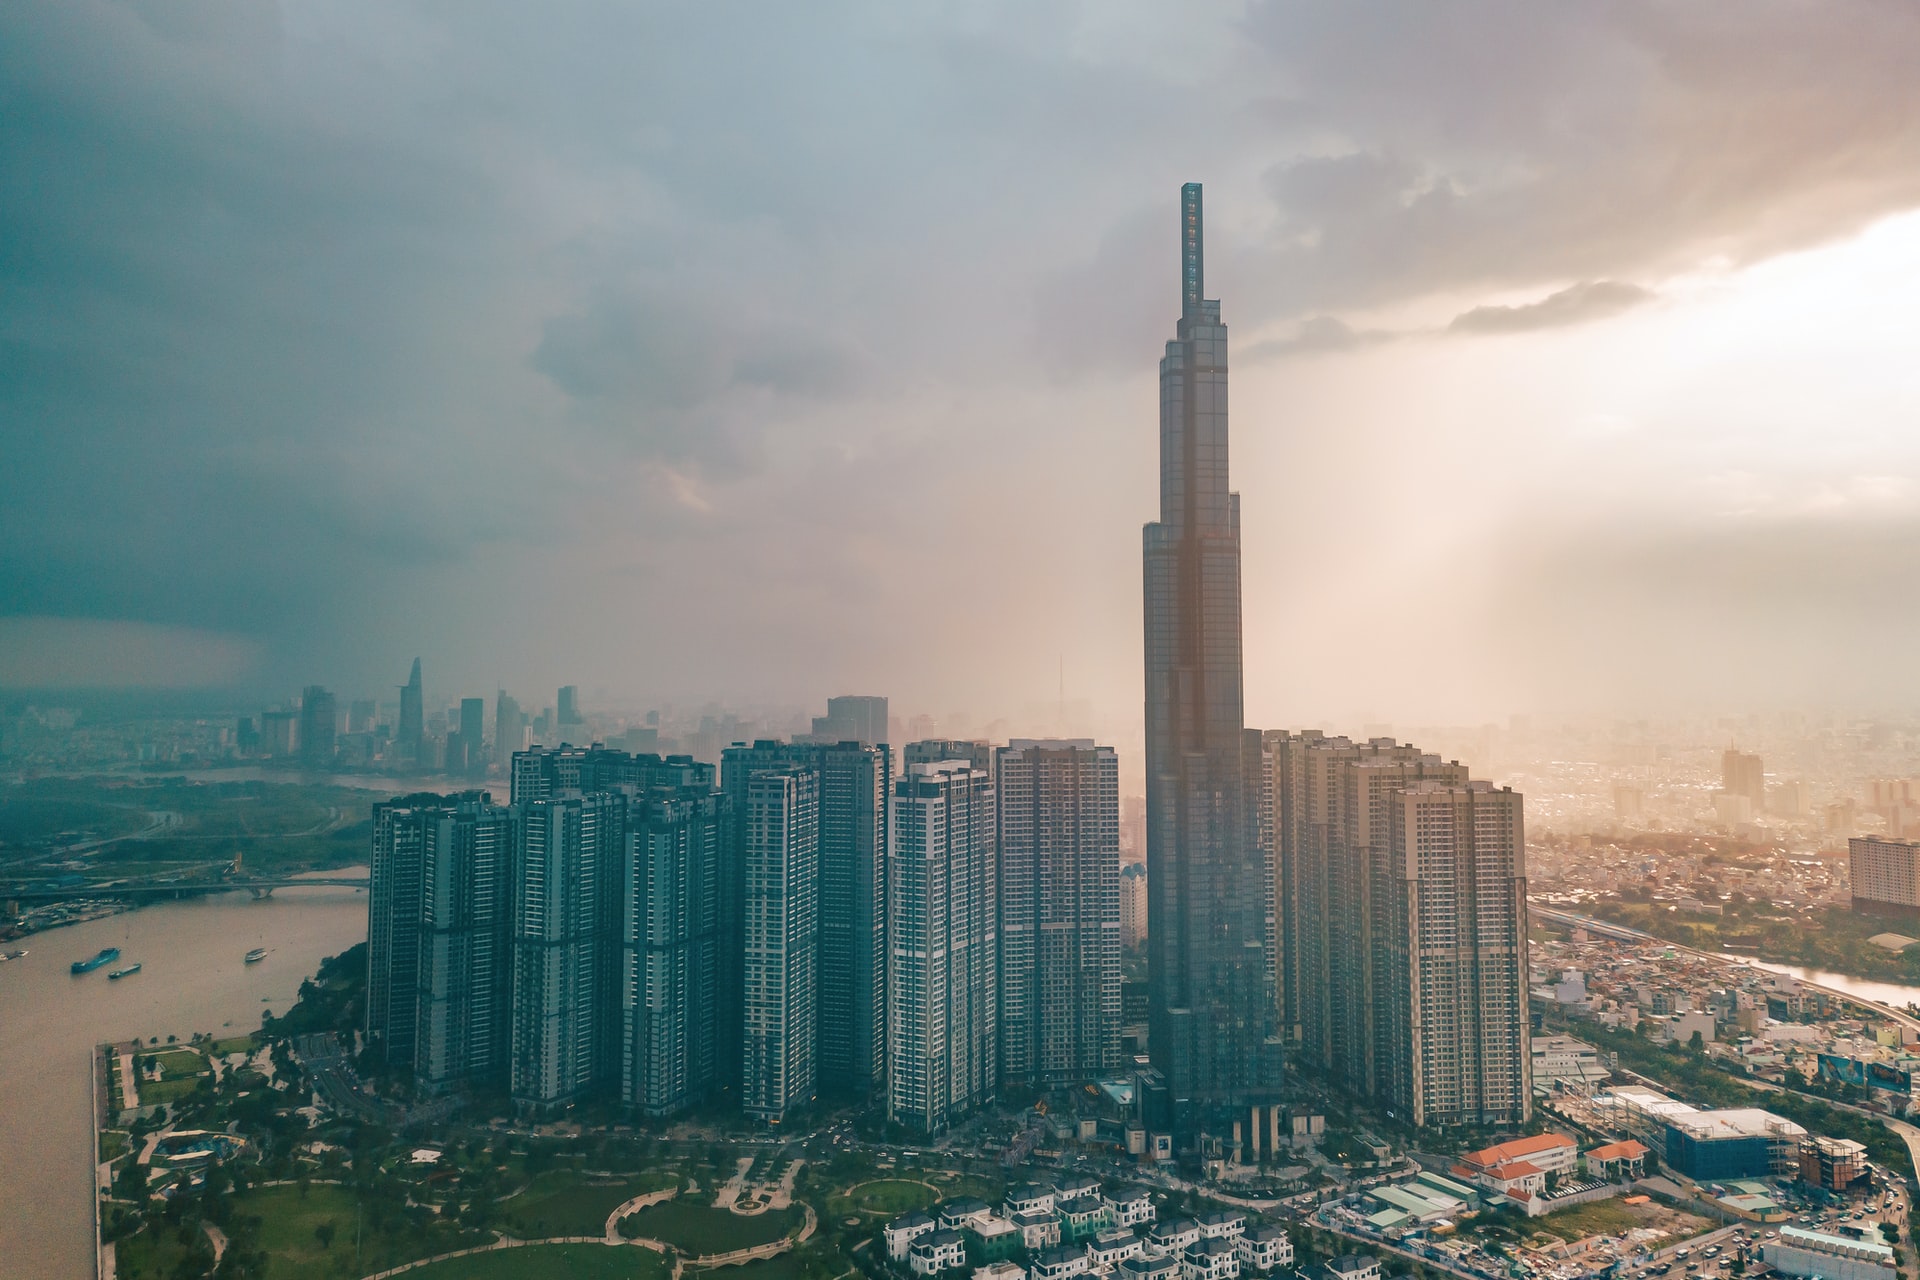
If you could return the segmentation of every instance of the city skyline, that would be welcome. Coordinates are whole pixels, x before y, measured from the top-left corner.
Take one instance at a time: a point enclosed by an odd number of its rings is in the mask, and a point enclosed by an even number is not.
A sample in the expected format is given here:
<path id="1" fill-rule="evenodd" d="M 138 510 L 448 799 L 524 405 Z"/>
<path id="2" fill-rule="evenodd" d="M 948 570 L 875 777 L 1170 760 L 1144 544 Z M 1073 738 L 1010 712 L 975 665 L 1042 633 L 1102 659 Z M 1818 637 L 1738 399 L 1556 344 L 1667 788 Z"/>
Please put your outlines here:
<path id="1" fill-rule="evenodd" d="M 1267 6 L 1048 12 L 1013 43 L 989 17 L 891 16 L 881 43 L 857 6 L 736 36 L 724 13 L 578 15 L 607 38 L 574 45 L 508 19 L 312 27 L 213 14 L 191 31 L 31 2 L 0 20 L 31 107 L 10 116 L 6 239 L 31 251 L 0 269 L 35 353 L 0 377 L 0 427 L 12 447 L 0 517 L 0 684 L 375 689 L 412 654 L 473 695 L 578 682 L 623 696 L 812 701 L 836 688 L 885 688 L 898 704 L 1012 717 L 1066 690 L 1099 710 L 1130 708 L 1139 681 L 1132 558 L 1100 537 L 1059 536 L 1036 558 L 1027 511 L 1058 531 L 1126 527 L 1149 492 L 1158 191 L 1200 176 L 1214 197 L 1213 259 L 1238 279 L 1238 478 L 1249 502 L 1247 650 L 1299 656 L 1249 669 L 1245 710 L 1256 724 L 1499 719 L 1516 711 L 1865 704 L 1920 697 L 1898 654 L 1917 505 L 1908 299 L 1920 276 L 1910 14 L 1862 6 L 1844 23 L 1795 6 L 1530 14 L 1496 47 L 1463 38 L 1474 20 Z M 1386 638 L 1307 627 L 1390 591 L 1462 662 L 1438 682 L 1403 674 Z M 635 75 L 613 49 L 733 49 L 753 52 L 690 85 L 696 55 Z M 978 552 L 940 584 L 915 570 L 964 526 Z M 152 148 L 177 164 L 54 166 L 46 156 Z M 198 129 L 208 110 L 249 121 L 244 140 L 215 146 Z M 936 663 L 904 659 L 930 614 L 941 620 Z M 710 90 L 727 97 L 724 119 L 677 109 Z M 536 96 L 544 74 L 572 86 L 571 110 Z M 855 85 L 878 85 L 902 110 L 866 111 Z"/>

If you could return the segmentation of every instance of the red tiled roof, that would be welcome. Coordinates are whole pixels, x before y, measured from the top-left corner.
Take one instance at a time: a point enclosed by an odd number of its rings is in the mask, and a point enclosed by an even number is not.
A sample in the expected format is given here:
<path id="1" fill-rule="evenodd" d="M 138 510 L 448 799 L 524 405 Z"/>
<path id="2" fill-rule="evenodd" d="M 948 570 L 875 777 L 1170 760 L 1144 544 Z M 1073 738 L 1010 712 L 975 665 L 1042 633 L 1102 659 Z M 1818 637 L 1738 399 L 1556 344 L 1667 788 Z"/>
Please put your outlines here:
<path id="1" fill-rule="evenodd" d="M 1548 1133 L 1500 1144 L 1467 1154 L 1464 1158 L 1467 1163 L 1484 1168 L 1488 1168 L 1539 1153 L 1577 1147 L 1573 1139 L 1557 1133 Z"/>
<path id="2" fill-rule="evenodd" d="M 1590 1149 L 1587 1153 L 1588 1160 L 1610 1161 L 1623 1159 L 1631 1160 L 1644 1158 L 1650 1150 L 1638 1141 L 1625 1140 Z"/>
<path id="3" fill-rule="evenodd" d="M 1487 1171 L 1485 1176 L 1501 1180 L 1509 1181 L 1527 1177 L 1542 1175 L 1544 1171 L 1527 1161 L 1515 1160 L 1497 1166 Z"/>

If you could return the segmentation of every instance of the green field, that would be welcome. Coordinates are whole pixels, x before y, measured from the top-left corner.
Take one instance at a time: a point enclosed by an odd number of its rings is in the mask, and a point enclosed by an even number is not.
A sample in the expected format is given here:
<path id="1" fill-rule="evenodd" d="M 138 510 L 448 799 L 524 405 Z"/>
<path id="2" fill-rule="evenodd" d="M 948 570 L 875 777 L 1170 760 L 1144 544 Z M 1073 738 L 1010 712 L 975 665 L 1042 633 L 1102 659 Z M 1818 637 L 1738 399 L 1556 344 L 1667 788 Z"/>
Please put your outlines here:
<path id="1" fill-rule="evenodd" d="M 503 1227 L 521 1239 L 602 1234 L 607 1217 L 623 1202 L 642 1194 L 678 1184 L 677 1175 L 659 1172 L 597 1180 L 572 1170 L 553 1170 L 538 1175 L 527 1189 L 499 1204 Z"/>
<path id="2" fill-rule="evenodd" d="M 570 1244 L 533 1246 L 495 1250 L 430 1264 L 406 1274 L 419 1280 L 664 1280 L 669 1271 L 662 1256 L 653 1250 L 638 1247 Z"/>
<path id="3" fill-rule="evenodd" d="M 116 1280 L 168 1280 L 181 1273 L 183 1264 L 190 1258 L 198 1258 L 202 1267 L 211 1261 L 212 1249 L 203 1236 L 190 1236 L 193 1246 L 181 1242 L 179 1229 L 161 1226 L 146 1229 L 115 1243 Z M 187 1269 L 187 1274 L 204 1274 L 199 1268 Z"/>
<path id="4" fill-rule="evenodd" d="M 115 1129 L 103 1129 L 100 1133 L 100 1145 L 98 1159 L 102 1162 L 111 1161 L 127 1153 L 129 1149 L 129 1136 L 127 1132 Z"/>
<path id="5" fill-rule="evenodd" d="M 664 1241 L 692 1257 L 728 1252 L 777 1240 L 798 1229 L 805 1219 L 800 1209 L 770 1210 L 758 1215 L 745 1216 L 678 1199 L 648 1207 L 629 1217 L 636 1222 L 639 1236 Z"/>
<path id="6" fill-rule="evenodd" d="M 420 1226 L 405 1221 L 381 1228 L 379 1215 L 359 1213 L 347 1187 L 313 1184 L 303 1199 L 296 1185 L 255 1188 L 235 1198 L 237 1213 L 259 1217 L 258 1246 L 270 1256 L 273 1280 L 331 1280 L 359 1276 L 417 1259 L 485 1243 L 485 1239 L 447 1224 Z M 331 1222 L 334 1234 L 330 1247 L 322 1245 L 315 1228 Z M 361 1230 L 356 1261 L 356 1226 Z"/>
<path id="7" fill-rule="evenodd" d="M 214 1040 L 210 1046 L 210 1051 L 217 1055 L 224 1055 L 243 1052 L 249 1053 L 258 1048 L 258 1038 L 251 1034 Z"/>
<path id="8" fill-rule="evenodd" d="M 828 1202 L 829 1215 L 837 1220 L 858 1214 L 886 1217 L 892 1217 L 910 1210 L 925 1208 L 941 1197 L 933 1188 L 915 1182 L 898 1179 L 882 1179 L 853 1186 L 847 1193 L 831 1197 Z"/>
<path id="9" fill-rule="evenodd" d="M 142 1106 L 150 1106 L 163 1103 L 172 1103 L 193 1094 L 199 1085 L 199 1077 L 168 1079 L 157 1082 L 148 1081 L 138 1084 L 139 1100 Z"/>
<path id="10" fill-rule="evenodd" d="M 161 1067 L 163 1080 L 171 1080 L 191 1078 L 208 1072 L 210 1068 L 206 1060 L 198 1052 L 186 1049 L 150 1050 L 141 1057 Z"/>
<path id="11" fill-rule="evenodd" d="M 768 1259 L 761 1259 L 734 1266 L 707 1268 L 688 1268 L 684 1274 L 687 1280 L 799 1280 L 805 1270 L 802 1260 L 791 1251 Z"/>

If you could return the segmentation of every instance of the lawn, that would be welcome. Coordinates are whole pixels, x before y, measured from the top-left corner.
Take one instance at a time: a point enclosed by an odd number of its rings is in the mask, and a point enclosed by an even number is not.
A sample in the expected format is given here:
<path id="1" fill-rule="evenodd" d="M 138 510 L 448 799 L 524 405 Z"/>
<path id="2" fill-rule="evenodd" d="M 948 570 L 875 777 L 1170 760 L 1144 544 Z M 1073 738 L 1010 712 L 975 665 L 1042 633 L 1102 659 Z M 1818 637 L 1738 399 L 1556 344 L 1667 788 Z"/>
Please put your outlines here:
<path id="1" fill-rule="evenodd" d="M 728 1252 L 777 1240 L 798 1229 L 804 1219 L 800 1209 L 770 1210 L 754 1216 L 739 1215 L 677 1198 L 642 1210 L 630 1217 L 637 1219 L 638 1236 L 664 1241 L 692 1257 Z"/>
<path id="2" fill-rule="evenodd" d="M 828 1203 L 830 1216 L 839 1219 L 858 1213 L 890 1217 L 912 1210 L 924 1208 L 939 1198 L 939 1193 L 929 1187 L 916 1182 L 898 1179 L 882 1179 L 853 1186 L 847 1193 L 831 1197 Z"/>
<path id="3" fill-rule="evenodd" d="M 689 1268 L 685 1274 L 692 1280 L 799 1280 L 805 1270 L 803 1260 L 791 1251 L 768 1259 L 761 1259 L 735 1266 L 708 1268 Z"/>
<path id="4" fill-rule="evenodd" d="M 495 1250 L 431 1264 L 408 1273 L 409 1280 L 538 1280 L 665 1280 L 669 1272 L 663 1257 L 652 1249 L 582 1244 L 564 1244 Z"/>
<path id="5" fill-rule="evenodd" d="M 1687 1238 L 1712 1225 L 1703 1219 L 1667 1207 L 1656 1202 L 1637 1206 L 1627 1206 L 1616 1198 L 1573 1206 L 1550 1213 L 1527 1225 L 1529 1230 L 1546 1232 L 1570 1243 L 1595 1235 L 1620 1236 L 1636 1228 L 1651 1228 L 1665 1233 L 1663 1238 Z"/>
<path id="6" fill-rule="evenodd" d="M 100 1162 L 107 1162 L 118 1158 L 129 1150 L 129 1136 L 127 1132 L 115 1129 L 105 1129 L 100 1131 L 100 1148 L 98 1158 Z"/>
<path id="7" fill-rule="evenodd" d="M 297 1187 L 283 1185 L 253 1189 L 236 1198 L 236 1211 L 261 1218 L 257 1244 L 271 1257 L 273 1280 L 331 1280 L 364 1275 L 409 1261 L 487 1242 L 487 1238 L 440 1223 L 420 1228 L 406 1221 L 381 1229 L 374 1214 L 359 1215 L 349 1189 L 340 1186 L 312 1185 L 303 1199 Z M 322 1246 L 315 1229 L 330 1221 L 334 1235 L 330 1246 Z M 356 1260 L 356 1225 L 362 1230 Z"/>
<path id="8" fill-rule="evenodd" d="M 204 1236 L 190 1233 L 191 1247 L 180 1240 L 181 1229 L 162 1225 L 145 1229 L 115 1243 L 116 1280 L 165 1280 L 179 1273 L 183 1263 L 190 1257 L 199 1257 L 202 1266 L 211 1261 L 212 1251 Z M 188 1274 L 202 1274 L 197 1268 Z"/>
<path id="9" fill-rule="evenodd" d="M 527 1189 L 500 1204 L 503 1224 L 510 1233 L 525 1239 L 600 1234 L 610 1213 L 625 1201 L 646 1192 L 663 1189 L 679 1182 L 676 1175 L 659 1171 L 639 1175 L 596 1179 L 574 1170 L 551 1170 L 536 1177 Z"/>
<path id="10" fill-rule="evenodd" d="M 258 1047 L 257 1037 L 251 1034 L 215 1040 L 210 1047 L 213 1054 L 222 1055 L 244 1052 L 250 1053 Z"/>
<path id="11" fill-rule="evenodd" d="M 162 1079 L 158 1082 L 141 1082 L 138 1086 L 140 1103 L 144 1106 L 175 1102 L 194 1093 L 199 1084 L 199 1077 Z"/>

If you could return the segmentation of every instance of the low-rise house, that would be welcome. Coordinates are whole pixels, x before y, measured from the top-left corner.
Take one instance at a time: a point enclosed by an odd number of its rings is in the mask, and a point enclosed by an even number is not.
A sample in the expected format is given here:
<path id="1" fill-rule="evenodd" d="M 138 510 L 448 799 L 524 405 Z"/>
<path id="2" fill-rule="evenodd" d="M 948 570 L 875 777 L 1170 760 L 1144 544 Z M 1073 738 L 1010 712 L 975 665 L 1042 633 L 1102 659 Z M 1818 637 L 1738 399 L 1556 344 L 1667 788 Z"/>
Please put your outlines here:
<path id="1" fill-rule="evenodd" d="M 1371 1256 L 1354 1254 L 1339 1256 L 1324 1265 L 1325 1280 L 1382 1280 L 1379 1260 Z"/>
<path id="2" fill-rule="evenodd" d="M 1264 1224 L 1252 1228 L 1239 1238 L 1237 1246 L 1241 1258 L 1243 1273 L 1248 1271 L 1264 1273 L 1293 1265 L 1294 1251 L 1289 1237 L 1280 1225 Z"/>
<path id="3" fill-rule="evenodd" d="M 909 1267 L 915 1275 L 930 1276 L 964 1266 L 966 1261 L 964 1238 L 957 1230 L 937 1229 L 918 1238 L 911 1245 L 908 1256 Z"/>
<path id="4" fill-rule="evenodd" d="M 1087 1195 L 1099 1195 L 1101 1188 L 1099 1179 L 1085 1175 L 1072 1175 L 1060 1180 L 1057 1185 L 1058 1200 L 1063 1201 Z"/>
<path id="5" fill-rule="evenodd" d="M 1055 1210 L 1060 1220 L 1062 1237 L 1065 1242 L 1076 1243 L 1086 1239 L 1115 1224 L 1112 1211 L 1103 1199 L 1092 1193 L 1058 1201 Z"/>
<path id="6" fill-rule="evenodd" d="M 1640 1142 L 1630 1139 L 1591 1148 L 1585 1155 L 1589 1176 L 1608 1181 L 1625 1181 L 1643 1176 L 1649 1149 Z"/>
<path id="7" fill-rule="evenodd" d="M 1103 1198 L 1113 1211 L 1115 1225 L 1129 1227 L 1154 1221 L 1158 1213 L 1150 1192 L 1145 1188 L 1137 1187 L 1104 1195 Z"/>
<path id="8" fill-rule="evenodd" d="M 957 1231 L 992 1214 L 992 1207 L 984 1201 L 969 1197 L 958 1197 L 942 1202 L 937 1211 L 939 1224 L 944 1230 Z"/>
<path id="9" fill-rule="evenodd" d="M 1049 1213 L 1054 1210 L 1058 1198 L 1056 1188 L 1044 1183 L 1029 1182 L 1014 1186 L 1007 1191 L 1001 1207 L 1009 1219 L 1023 1213 L 1044 1212 Z"/>
<path id="10" fill-rule="evenodd" d="M 969 1260 L 978 1265 L 1011 1258 L 1022 1246 L 1022 1236 L 1018 1228 L 1008 1219 L 989 1214 L 969 1222 L 963 1232 Z"/>
<path id="11" fill-rule="evenodd" d="M 1144 1243 L 1128 1228 L 1115 1226 L 1102 1231 L 1086 1244 L 1086 1252 L 1090 1268 L 1105 1275 L 1124 1260 L 1140 1256 L 1144 1251 Z"/>
<path id="12" fill-rule="evenodd" d="M 1052 1210 L 1015 1213 L 1010 1220 L 1021 1233 L 1023 1247 L 1032 1252 L 1059 1245 L 1061 1241 L 1061 1228 L 1058 1216 Z"/>
<path id="13" fill-rule="evenodd" d="M 1085 1274 L 1089 1268 L 1088 1258 L 1084 1250 L 1066 1246 L 1057 1246 L 1033 1255 L 1030 1261 L 1031 1280 L 1068 1280 L 1072 1277 Z"/>
<path id="14" fill-rule="evenodd" d="M 1215 1237 L 1202 1239 L 1187 1247 L 1183 1255 L 1185 1280 L 1238 1280 L 1241 1268 L 1241 1261 L 1235 1241 L 1225 1238 Z"/>
<path id="15" fill-rule="evenodd" d="M 1218 1210 L 1203 1214 L 1199 1220 L 1203 1238 L 1236 1240 L 1244 1233 L 1246 1220 L 1245 1213 L 1232 1210 Z"/>
<path id="16" fill-rule="evenodd" d="M 1178 1256 L 1189 1246 L 1201 1239 L 1201 1224 L 1190 1218 L 1178 1218 L 1158 1223 L 1147 1234 L 1147 1247 L 1160 1253 Z"/>
<path id="17" fill-rule="evenodd" d="M 902 1215 L 888 1222 L 883 1229 L 883 1236 L 889 1258 L 897 1262 L 906 1261 L 912 1243 L 919 1238 L 935 1230 L 937 1225 L 931 1217 L 923 1212 L 914 1211 Z"/>
<path id="18" fill-rule="evenodd" d="M 970 1280 L 1027 1280 L 1027 1273 L 1019 1264 L 1009 1260 L 1001 1260 L 974 1269 Z"/>
<path id="19" fill-rule="evenodd" d="M 1465 1155 L 1455 1173 L 1463 1173 L 1469 1181 L 1483 1182 L 1483 1175 L 1499 1167 L 1521 1162 L 1531 1165 L 1543 1174 L 1571 1173 L 1577 1165 L 1578 1147 L 1573 1138 L 1557 1133 L 1546 1133 L 1491 1146 Z"/>
<path id="20" fill-rule="evenodd" d="M 1178 1256 L 1161 1254 L 1144 1254 L 1140 1256 L 1123 1260 L 1119 1265 L 1116 1272 L 1117 1280 L 1180 1280 L 1184 1264 Z"/>

